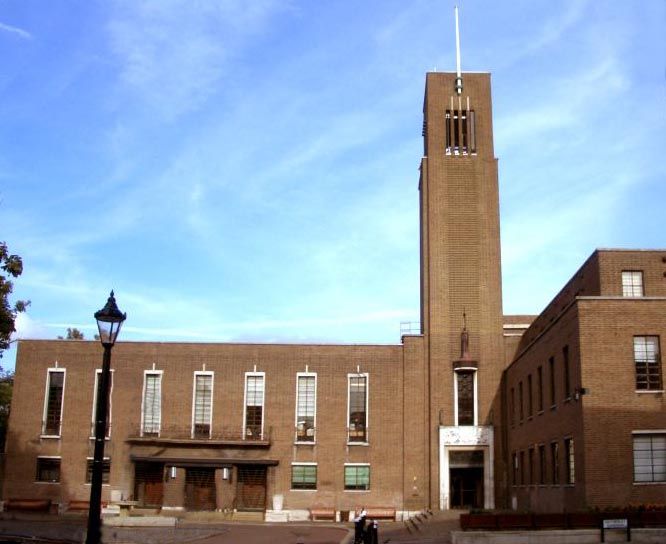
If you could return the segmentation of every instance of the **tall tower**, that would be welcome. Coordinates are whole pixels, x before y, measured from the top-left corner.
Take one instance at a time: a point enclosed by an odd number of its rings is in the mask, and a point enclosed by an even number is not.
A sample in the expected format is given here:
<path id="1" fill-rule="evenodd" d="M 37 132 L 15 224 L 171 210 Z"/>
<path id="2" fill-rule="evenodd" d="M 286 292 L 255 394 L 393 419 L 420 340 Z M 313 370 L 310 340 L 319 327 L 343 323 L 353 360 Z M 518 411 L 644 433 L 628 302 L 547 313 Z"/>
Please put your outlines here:
<path id="1" fill-rule="evenodd" d="M 421 318 L 428 385 L 429 427 L 430 503 L 443 508 L 462 506 L 494 507 L 495 425 L 500 422 L 499 408 L 495 407 L 503 364 L 499 208 L 497 166 L 493 145 L 490 75 L 486 73 L 464 73 L 427 73 L 424 106 L 424 156 L 420 165 L 421 287 Z"/>

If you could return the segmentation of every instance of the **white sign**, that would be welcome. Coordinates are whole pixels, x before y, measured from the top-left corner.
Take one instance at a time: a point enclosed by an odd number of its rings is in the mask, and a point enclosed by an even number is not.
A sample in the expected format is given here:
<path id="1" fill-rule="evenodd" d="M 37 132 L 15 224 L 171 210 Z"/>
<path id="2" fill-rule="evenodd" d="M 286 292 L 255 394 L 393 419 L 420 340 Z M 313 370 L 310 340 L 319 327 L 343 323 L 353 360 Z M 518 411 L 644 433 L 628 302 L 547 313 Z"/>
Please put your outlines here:
<path id="1" fill-rule="evenodd" d="M 628 519 L 603 519 L 603 525 L 604 529 L 627 529 L 628 525 Z"/>

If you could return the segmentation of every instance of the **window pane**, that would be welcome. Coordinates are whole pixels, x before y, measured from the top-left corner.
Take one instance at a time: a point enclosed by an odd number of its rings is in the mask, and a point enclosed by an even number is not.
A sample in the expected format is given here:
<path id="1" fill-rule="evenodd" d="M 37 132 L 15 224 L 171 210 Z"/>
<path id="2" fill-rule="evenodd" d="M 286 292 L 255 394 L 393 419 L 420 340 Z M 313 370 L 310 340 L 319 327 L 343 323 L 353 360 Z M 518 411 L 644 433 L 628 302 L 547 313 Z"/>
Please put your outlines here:
<path id="1" fill-rule="evenodd" d="M 367 441 L 366 427 L 367 428 L 366 410 L 367 392 L 365 376 L 353 376 L 349 378 L 349 442 L 363 442 Z"/>
<path id="2" fill-rule="evenodd" d="M 49 435 L 59 435 L 60 433 L 62 406 L 62 402 L 64 386 L 64 371 L 49 371 L 48 376 L 48 388 L 47 397 L 46 416 L 44 424 L 44 434 Z"/>
<path id="3" fill-rule="evenodd" d="M 458 425 L 474 425 L 474 407 L 475 403 L 474 394 L 474 371 L 456 371 L 458 411 Z"/>
<path id="4" fill-rule="evenodd" d="M 36 480 L 40 482 L 47 482 L 56 483 L 60 481 L 60 471 L 61 459 L 57 458 L 37 458 Z"/>
<path id="5" fill-rule="evenodd" d="M 108 484 L 110 480 L 110 459 L 106 458 L 103 460 L 102 471 L 102 483 Z M 87 460 L 86 475 L 86 483 L 92 483 L 92 472 L 93 462 L 92 458 Z"/>
<path id="6" fill-rule="evenodd" d="M 313 465 L 292 465 L 292 489 L 316 489 L 317 471 L 317 467 Z"/>
<path id="7" fill-rule="evenodd" d="M 345 489 L 350 490 L 358 489 L 363 490 L 369 489 L 370 477 L 370 466 L 345 466 Z"/>
<path id="8" fill-rule="evenodd" d="M 262 439 L 263 410 L 264 386 L 264 376 L 247 376 L 246 379 L 245 436 L 246 439 Z"/>
<path id="9" fill-rule="evenodd" d="M 298 376 L 297 401 L 297 441 L 314 441 L 315 433 L 314 425 L 315 423 L 315 415 L 316 381 L 314 376 Z"/>
<path id="10" fill-rule="evenodd" d="M 193 432 L 195 437 L 206 437 L 210 435 L 210 427 L 212 415 L 212 395 L 213 375 L 195 375 L 195 390 L 194 413 L 194 428 Z"/>
<path id="11" fill-rule="evenodd" d="M 155 435 L 159 434 L 161 421 L 161 374 L 146 374 L 145 381 L 146 379 L 144 397 L 143 432 L 144 435 Z"/>

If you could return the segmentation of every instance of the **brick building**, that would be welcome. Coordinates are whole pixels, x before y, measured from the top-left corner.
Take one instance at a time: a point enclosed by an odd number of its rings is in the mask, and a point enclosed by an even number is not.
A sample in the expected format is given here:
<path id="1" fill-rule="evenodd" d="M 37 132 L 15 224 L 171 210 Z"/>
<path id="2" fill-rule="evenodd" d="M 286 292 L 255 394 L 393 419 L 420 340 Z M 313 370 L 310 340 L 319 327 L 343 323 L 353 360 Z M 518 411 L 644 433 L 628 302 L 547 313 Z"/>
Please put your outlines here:
<path id="1" fill-rule="evenodd" d="M 424 155 L 420 164 L 421 333 L 404 335 L 397 345 L 292 345 L 120 342 L 114 349 L 104 497 L 107 501 L 131 500 L 150 508 L 198 510 L 268 510 L 267 519 L 302 519 L 312 507 L 327 507 L 343 513 L 363 505 L 392 508 L 400 515 L 431 508 L 482 507 L 527 507 L 544 510 L 662 500 L 666 492 L 666 420 L 659 340 L 666 335 L 666 251 L 596 251 L 540 316 L 502 316 L 497 160 L 494 156 L 489 73 L 466 73 L 461 93 L 456 87 L 456 73 L 428 73 L 424 104 Z M 95 393 L 101 358 L 100 343 L 27 340 L 19 342 L 3 498 L 48 498 L 60 504 L 88 499 Z M 271 512 L 278 501 L 287 514 Z"/>

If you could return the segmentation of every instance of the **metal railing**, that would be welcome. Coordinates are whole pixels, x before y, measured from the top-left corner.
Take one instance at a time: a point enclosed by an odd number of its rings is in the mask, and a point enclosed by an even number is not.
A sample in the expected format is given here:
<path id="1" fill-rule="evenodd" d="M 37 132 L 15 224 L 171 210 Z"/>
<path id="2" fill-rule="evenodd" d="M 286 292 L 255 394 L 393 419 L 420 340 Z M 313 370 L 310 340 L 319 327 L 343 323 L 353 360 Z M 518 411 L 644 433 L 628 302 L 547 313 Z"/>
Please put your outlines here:
<path id="1" fill-rule="evenodd" d="M 158 432 L 148 432 L 138 428 L 136 433 L 131 433 L 131 439 L 151 439 L 178 440 L 215 441 L 222 442 L 270 442 L 271 436 L 271 427 L 265 427 L 249 426 L 240 428 L 236 426 L 226 426 L 218 427 L 205 424 L 197 424 L 193 426 L 162 425 Z"/>

